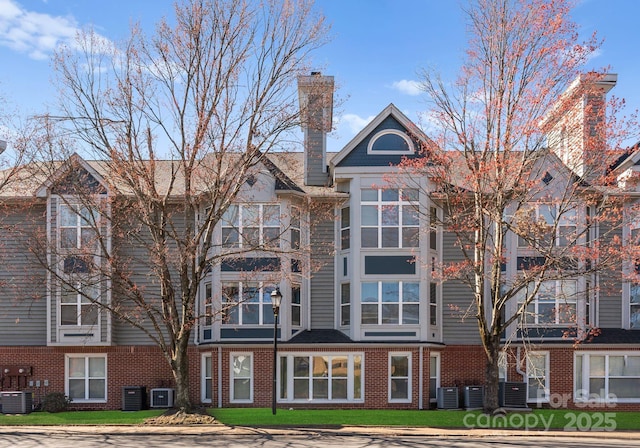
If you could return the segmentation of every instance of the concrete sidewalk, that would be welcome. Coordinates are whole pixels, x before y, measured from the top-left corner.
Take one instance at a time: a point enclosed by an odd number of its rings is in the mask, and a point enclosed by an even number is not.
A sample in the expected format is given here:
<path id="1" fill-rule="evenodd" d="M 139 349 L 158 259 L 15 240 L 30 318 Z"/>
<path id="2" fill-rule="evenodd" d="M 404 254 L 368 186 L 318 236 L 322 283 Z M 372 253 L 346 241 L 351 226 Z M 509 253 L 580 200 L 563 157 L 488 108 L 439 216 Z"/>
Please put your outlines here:
<path id="1" fill-rule="evenodd" d="M 177 435 L 200 435 L 204 434 L 245 435 L 259 434 L 280 435 L 299 435 L 328 434 L 345 436 L 350 435 L 363 435 L 385 437 L 403 436 L 428 437 L 459 437 L 522 436 L 600 438 L 638 441 L 640 437 L 640 432 L 634 431 L 593 431 L 529 430 L 442 428 L 418 427 L 371 427 L 353 426 L 331 427 L 252 427 L 228 426 L 221 424 L 211 425 L 114 425 L 92 426 L 88 425 L 66 426 L 0 426 L 0 434 L 84 434 L 88 433 L 97 434 L 130 434 L 149 435 L 154 434 Z"/>

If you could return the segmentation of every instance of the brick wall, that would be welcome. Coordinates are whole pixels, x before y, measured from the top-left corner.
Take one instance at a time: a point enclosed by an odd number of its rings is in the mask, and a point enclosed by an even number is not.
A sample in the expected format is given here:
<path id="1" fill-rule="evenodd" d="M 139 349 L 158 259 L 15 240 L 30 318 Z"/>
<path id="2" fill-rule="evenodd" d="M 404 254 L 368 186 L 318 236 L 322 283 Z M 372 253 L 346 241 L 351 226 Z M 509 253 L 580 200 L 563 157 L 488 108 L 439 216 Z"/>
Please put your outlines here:
<path id="1" fill-rule="evenodd" d="M 74 409 L 122 409 L 122 386 L 145 386 L 148 390 L 159 387 L 173 387 L 174 383 L 168 363 L 156 346 L 122 346 L 118 347 L 0 347 L 0 388 L 4 390 L 34 390 L 34 402 L 38 403 L 48 392 L 65 392 L 65 353 L 107 353 L 108 373 L 107 403 L 71 404 Z M 298 347 L 283 347 L 278 353 L 363 353 L 364 402 L 343 404 L 331 403 L 279 403 L 278 407 L 309 408 L 358 408 L 379 409 L 383 408 L 418 409 L 420 404 L 420 348 L 413 346 L 369 346 L 365 344 L 358 347 L 332 346 Z M 252 347 L 211 347 L 199 349 L 194 347 L 189 350 L 190 362 L 191 400 L 197 406 L 201 401 L 201 355 L 210 352 L 212 360 L 212 406 L 217 408 L 220 397 L 223 407 L 271 407 L 273 382 L 272 373 L 273 351 L 269 344 Z M 461 389 L 468 385 L 483 384 L 485 365 L 484 353 L 480 346 L 449 346 L 440 348 L 424 347 L 422 355 L 422 406 L 429 409 L 429 357 L 431 353 L 440 353 L 441 386 L 457 386 Z M 550 353 L 550 373 L 549 380 L 552 396 L 570 397 L 565 405 L 570 408 L 584 408 L 573 403 L 574 348 L 570 346 L 540 347 Z M 253 387 L 253 403 L 230 403 L 230 352 L 251 352 L 253 356 L 254 382 Z M 411 353 L 411 401 L 406 403 L 389 403 L 389 352 Z M 525 381 L 518 371 L 516 349 L 509 350 L 508 380 L 513 381 Z M 30 368 L 30 375 L 2 378 L 3 369 L 8 366 Z M 616 404 L 615 410 L 640 410 L 639 403 Z M 222 363 L 220 371 L 218 365 L 219 353 Z M 526 370 L 522 360 L 519 370 Z M 223 378 L 217 378 L 219 370 Z"/>
<path id="2" fill-rule="evenodd" d="M 65 354 L 78 353 L 86 354 L 103 353 L 107 355 L 107 403 L 72 403 L 72 409 L 122 409 L 122 386 L 144 386 L 148 389 L 159 387 L 173 387 L 174 382 L 170 367 L 158 348 L 154 346 L 121 346 L 117 347 L 0 347 L 0 370 L 5 366 L 24 366 L 31 367 L 31 375 L 20 380 L 20 385 L 12 378 L 5 378 L 0 387 L 4 390 L 33 390 L 35 402 L 39 403 L 46 394 L 52 392 L 65 392 Z M 190 394 L 193 404 L 200 404 L 200 353 L 196 348 L 189 349 L 190 377 L 191 385 Z M 36 387 L 37 381 L 40 381 L 40 387 Z M 43 386 L 46 380 L 49 386 Z"/>

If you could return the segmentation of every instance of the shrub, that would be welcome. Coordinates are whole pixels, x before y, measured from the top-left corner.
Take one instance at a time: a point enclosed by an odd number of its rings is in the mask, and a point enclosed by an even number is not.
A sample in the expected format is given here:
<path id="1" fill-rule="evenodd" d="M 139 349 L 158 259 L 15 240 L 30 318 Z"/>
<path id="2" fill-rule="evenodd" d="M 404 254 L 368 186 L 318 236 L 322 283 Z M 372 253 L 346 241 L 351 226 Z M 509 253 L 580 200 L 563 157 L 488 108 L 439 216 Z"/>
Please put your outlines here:
<path id="1" fill-rule="evenodd" d="M 65 411 L 68 407 L 71 401 L 67 396 L 60 392 L 54 392 L 46 395 L 43 400 L 42 405 L 42 411 L 53 413 Z"/>

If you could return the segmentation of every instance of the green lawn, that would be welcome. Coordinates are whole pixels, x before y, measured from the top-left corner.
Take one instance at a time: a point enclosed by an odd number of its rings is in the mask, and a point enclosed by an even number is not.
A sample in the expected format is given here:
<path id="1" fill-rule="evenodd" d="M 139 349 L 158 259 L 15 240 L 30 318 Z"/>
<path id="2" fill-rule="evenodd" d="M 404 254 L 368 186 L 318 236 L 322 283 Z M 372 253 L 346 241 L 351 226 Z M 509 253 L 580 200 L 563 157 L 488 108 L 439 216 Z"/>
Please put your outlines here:
<path id="1" fill-rule="evenodd" d="M 640 430 L 640 412 L 615 412 L 615 408 L 596 411 L 568 410 L 535 410 L 531 412 L 509 414 L 505 417 L 490 417 L 482 414 L 478 411 L 469 412 L 465 411 L 438 410 L 430 411 L 402 410 L 293 410 L 279 409 L 274 417 L 269 409 L 262 408 L 254 409 L 224 408 L 209 411 L 221 422 L 231 426 L 391 426 L 458 428 L 472 427 L 483 428 L 509 427 L 519 429 L 530 429 L 599 430 L 623 429 L 628 430 Z"/>
<path id="2" fill-rule="evenodd" d="M 111 424 L 118 425 L 141 424 L 147 418 L 162 414 L 164 410 L 150 410 L 130 412 L 126 412 L 115 410 L 113 411 L 70 411 L 57 413 L 39 412 L 23 415 L 6 415 L 0 414 L 0 425 L 33 425 L 37 426 L 44 425 L 106 425 Z"/>
<path id="3" fill-rule="evenodd" d="M 640 430 L 640 412 L 616 412 L 614 408 L 593 411 L 571 410 L 537 410 L 527 413 L 512 413 L 504 417 L 492 417 L 476 412 L 442 410 L 425 411 L 409 410 L 296 410 L 278 409 L 276 416 L 272 415 L 270 408 L 229 408 L 221 409 L 213 408 L 208 411 L 222 423 L 232 426 L 253 426 L 257 427 L 280 426 L 295 427 L 302 426 L 329 427 L 352 426 L 396 426 L 450 428 L 498 428 L 509 427 L 517 429 L 543 429 L 547 428 L 559 430 Z M 116 411 L 71 411 L 52 414 L 44 412 L 36 412 L 25 415 L 0 415 L 0 426 L 17 425 L 132 425 L 144 423 L 144 419 L 162 414 L 163 409 L 130 412 Z"/>

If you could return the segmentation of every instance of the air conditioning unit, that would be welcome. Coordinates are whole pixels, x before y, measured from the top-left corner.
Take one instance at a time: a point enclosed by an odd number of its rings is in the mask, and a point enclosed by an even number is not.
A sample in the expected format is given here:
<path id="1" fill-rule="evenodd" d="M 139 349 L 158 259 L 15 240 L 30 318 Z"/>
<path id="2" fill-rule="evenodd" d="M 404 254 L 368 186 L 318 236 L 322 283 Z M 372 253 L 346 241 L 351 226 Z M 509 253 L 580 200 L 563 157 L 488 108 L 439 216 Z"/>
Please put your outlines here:
<path id="1" fill-rule="evenodd" d="M 122 388 L 122 411 L 137 411 L 141 410 L 146 409 L 147 404 L 146 387 L 142 386 L 126 386 Z"/>
<path id="2" fill-rule="evenodd" d="M 464 391 L 464 406 L 467 410 L 474 409 L 478 409 L 483 408 L 484 394 L 484 386 L 465 386 Z"/>
<path id="3" fill-rule="evenodd" d="M 437 391 L 437 407 L 440 409 L 459 409 L 459 400 L 458 387 L 440 387 Z"/>
<path id="4" fill-rule="evenodd" d="M 0 393 L 0 401 L 2 404 L 2 412 L 5 414 L 26 414 L 31 413 L 32 407 L 33 395 L 31 391 L 4 391 Z"/>
<path id="5" fill-rule="evenodd" d="M 174 400 L 175 390 L 171 388 L 156 388 L 151 390 L 151 398 L 150 407 L 155 408 L 171 408 L 174 404 Z"/>
<path id="6" fill-rule="evenodd" d="M 527 384 L 519 382 L 499 382 L 499 405 L 503 407 L 509 407 L 518 408 L 520 407 L 527 408 Z"/>

